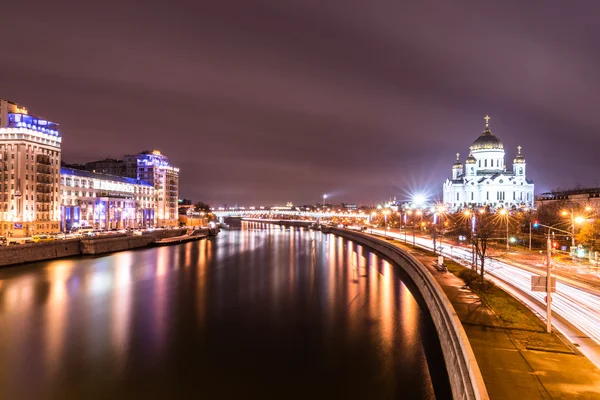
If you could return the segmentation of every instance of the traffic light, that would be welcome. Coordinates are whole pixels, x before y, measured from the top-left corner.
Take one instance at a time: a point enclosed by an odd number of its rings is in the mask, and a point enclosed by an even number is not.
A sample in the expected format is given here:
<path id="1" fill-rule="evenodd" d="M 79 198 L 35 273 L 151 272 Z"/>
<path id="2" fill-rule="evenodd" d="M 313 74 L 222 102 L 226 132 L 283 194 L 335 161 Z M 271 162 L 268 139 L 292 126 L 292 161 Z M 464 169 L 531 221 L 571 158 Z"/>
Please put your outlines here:
<path id="1" fill-rule="evenodd" d="M 540 221 L 537 220 L 533 221 L 533 226 L 534 228 L 538 228 L 539 226 L 539 222 Z"/>

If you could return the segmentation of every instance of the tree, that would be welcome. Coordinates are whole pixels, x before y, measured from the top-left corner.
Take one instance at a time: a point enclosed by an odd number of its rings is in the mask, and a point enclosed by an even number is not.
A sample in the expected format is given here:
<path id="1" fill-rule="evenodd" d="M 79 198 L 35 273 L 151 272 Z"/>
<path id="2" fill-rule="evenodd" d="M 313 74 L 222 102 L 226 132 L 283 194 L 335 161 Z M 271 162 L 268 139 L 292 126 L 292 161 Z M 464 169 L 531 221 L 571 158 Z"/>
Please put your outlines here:
<path id="1" fill-rule="evenodd" d="M 489 207 L 484 207 L 477 210 L 466 210 L 462 213 L 457 213 L 449 216 L 450 226 L 451 232 L 455 235 L 464 236 L 469 244 L 473 247 L 475 259 L 471 268 L 475 270 L 477 262 L 479 263 L 480 271 L 482 282 L 485 275 L 485 263 L 489 248 L 490 240 L 495 240 L 506 235 L 505 226 L 505 220 L 498 215 L 491 213 Z"/>
<path id="2" fill-rule="evenodd" d="M 584 224 L 581 228 L 579 232 L 576 236 L 576 240 L 581 244 L 584 244 L 590 246 L 590 253 L 593 253 L 597 249 L 596 241 L 598 240 L 600 233 L 600 220 L 597 219 L 592 222 Z"/>
<path id="3" fill-rule="evenodd" d="M 200 201 L 196 203 L 195 206 L 196 211 L 201 212 L 203 211 L 207 213 L 210 212 L 210 207 L 208 204 L 204 203 L 201 201 Z"/>

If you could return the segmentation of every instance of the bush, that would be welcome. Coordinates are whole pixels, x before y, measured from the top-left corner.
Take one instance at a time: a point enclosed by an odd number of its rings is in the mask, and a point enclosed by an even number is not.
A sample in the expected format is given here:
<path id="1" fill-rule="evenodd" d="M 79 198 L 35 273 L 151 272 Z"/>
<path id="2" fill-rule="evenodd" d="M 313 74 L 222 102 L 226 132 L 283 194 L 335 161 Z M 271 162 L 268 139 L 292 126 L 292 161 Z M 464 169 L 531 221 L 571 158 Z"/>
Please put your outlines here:
<path id="1" fill-rule="evenodd" d="M 464 268 L 459 271 L 458 276 L 460 278 L 465 282 L 465 284 L 475 291 L 483 291 L 483 292 L 487 291 L 495 286 L 493 283 L 487 280 L 482 280 L 481 276 L 476 272 L 470 269 Z"/>

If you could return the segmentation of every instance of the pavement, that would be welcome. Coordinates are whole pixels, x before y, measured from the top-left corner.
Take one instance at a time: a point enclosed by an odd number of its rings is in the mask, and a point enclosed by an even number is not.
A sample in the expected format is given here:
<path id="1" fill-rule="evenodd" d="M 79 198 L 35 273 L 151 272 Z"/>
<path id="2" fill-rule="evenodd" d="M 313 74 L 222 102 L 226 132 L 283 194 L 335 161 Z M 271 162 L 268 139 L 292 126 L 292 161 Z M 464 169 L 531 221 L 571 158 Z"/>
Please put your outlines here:
<path id="1" fill-rule="evenodd" d="M 424 264 L 431 272 L 446 294 L 453 305 L 469 339 L 491 399 L 600 399 L 600 370 L 595 366 L 565 339 L 564 352 L 544 350 L 529 350 L 519 345 L 513 329 L 506 328 L 502 320 L 474 293 L 464 286 L 464 282 L 452 274 L 440 272 L 433 267 L 434 257 L 427 256 L 417 250 L 401 245 L 397 245 L 407 250 Z"/>

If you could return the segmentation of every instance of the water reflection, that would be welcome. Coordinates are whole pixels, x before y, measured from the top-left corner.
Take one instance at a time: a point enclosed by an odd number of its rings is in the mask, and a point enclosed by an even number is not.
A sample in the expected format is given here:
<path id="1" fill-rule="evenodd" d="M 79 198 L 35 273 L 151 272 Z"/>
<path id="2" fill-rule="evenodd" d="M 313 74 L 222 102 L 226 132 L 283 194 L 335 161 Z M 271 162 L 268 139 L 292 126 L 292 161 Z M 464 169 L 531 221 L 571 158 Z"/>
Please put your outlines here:
<path id="1" fill-rule="evenodd" d="M 0 398 L 89 398 L 174 397 L 186 395 L 223 398 L 295 398 L 320 397 L 375 398 L 431 398 L 435 396 L 429 365 L 443 365 L 432 327 L 393 266 L 376 255 L 350 241 L 301 228 L 283 228 L 251 222 L 238 230 L 222 232 L 218 238 L 174 246 L 119 253 L 103 257 L 62 260 L 0 269 Z M 447 381 L 435 383 L 439 394 L 447 394 Z"/>

